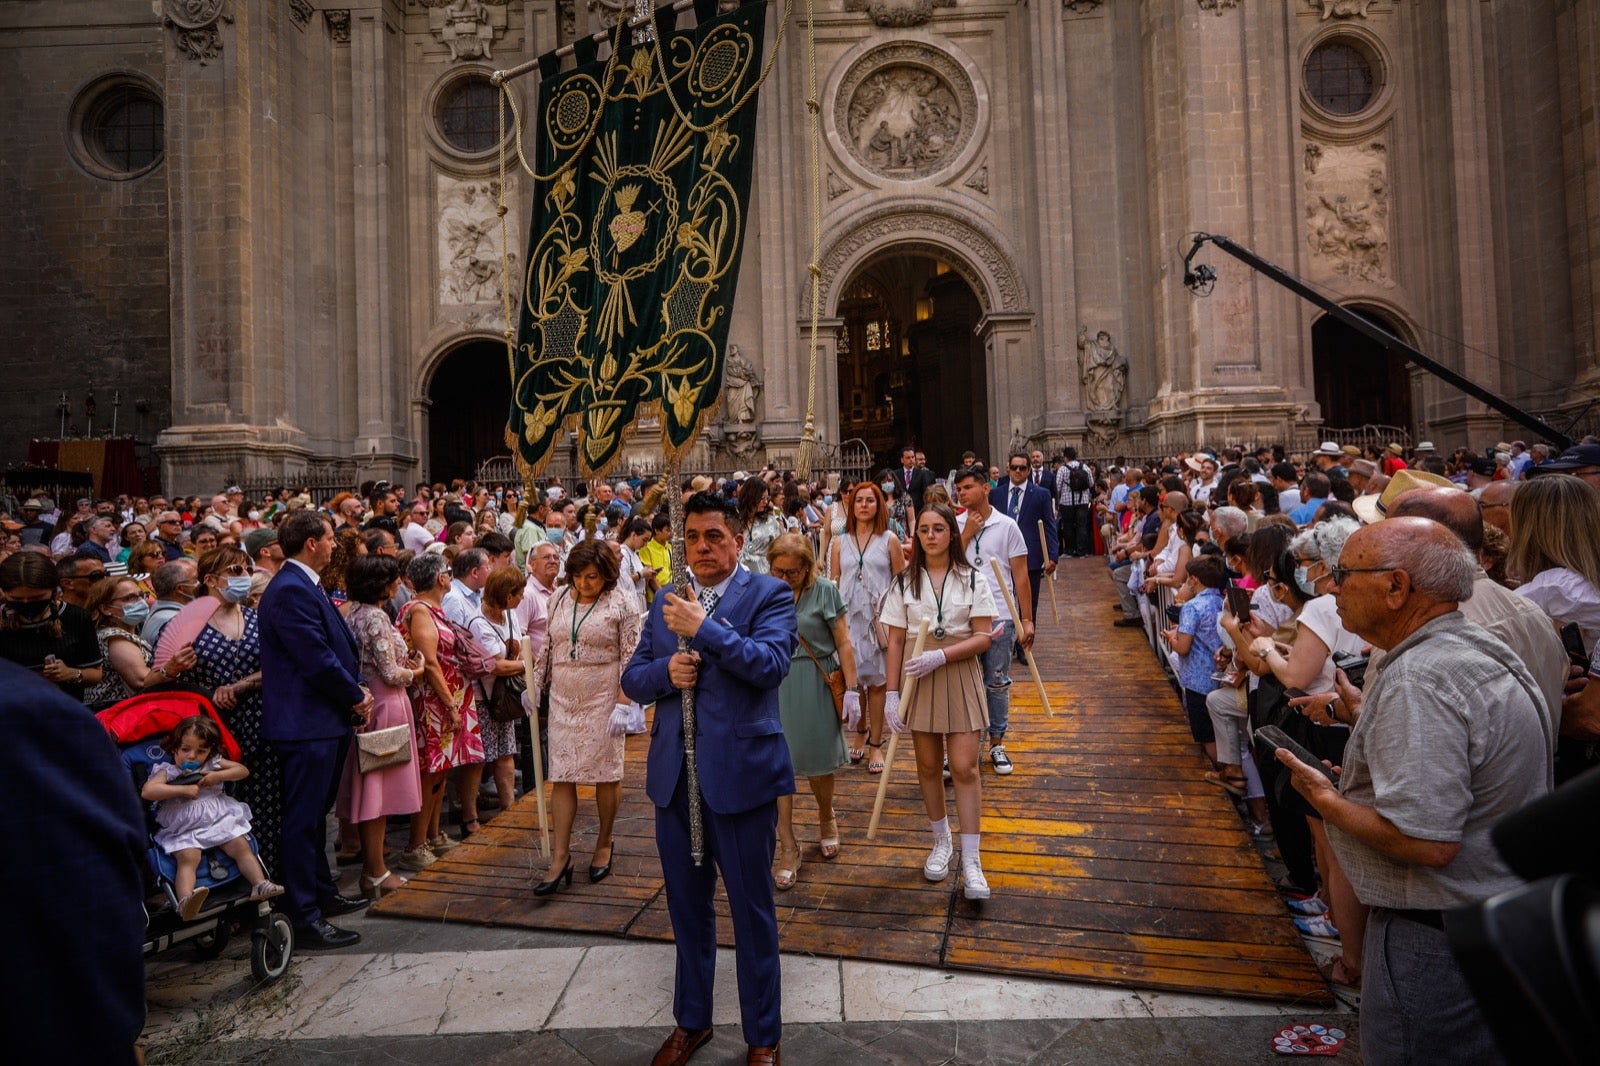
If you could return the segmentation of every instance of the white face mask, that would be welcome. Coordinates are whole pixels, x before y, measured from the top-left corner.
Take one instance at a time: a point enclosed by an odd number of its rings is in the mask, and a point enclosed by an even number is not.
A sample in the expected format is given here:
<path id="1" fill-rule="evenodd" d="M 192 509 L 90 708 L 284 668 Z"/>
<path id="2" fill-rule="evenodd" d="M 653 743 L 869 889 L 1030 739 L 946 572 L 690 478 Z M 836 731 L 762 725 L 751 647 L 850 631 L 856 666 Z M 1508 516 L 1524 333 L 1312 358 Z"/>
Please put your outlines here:
<path id="1" fill-rule="evenodd" d="M 259 521 L 261 517 L 261 512 L 254 510 L 247 513 L 250 521 Z"/>

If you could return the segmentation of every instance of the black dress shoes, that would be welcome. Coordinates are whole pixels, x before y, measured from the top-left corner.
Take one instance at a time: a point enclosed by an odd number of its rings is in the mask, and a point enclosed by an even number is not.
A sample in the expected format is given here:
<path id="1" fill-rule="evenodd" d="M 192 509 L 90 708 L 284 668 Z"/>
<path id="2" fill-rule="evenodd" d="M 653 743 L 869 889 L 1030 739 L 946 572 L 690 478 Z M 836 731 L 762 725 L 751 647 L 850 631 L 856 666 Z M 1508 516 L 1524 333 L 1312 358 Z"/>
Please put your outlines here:
<path id="1" fill-rule="evenodd" d="M 360 940 L 360 934 L 351 930 L 342 930 L 325 921 L 319 921 L 311 925 L 296 927 L 294 935 L 296 947 L 302 949 L 333 949 L 351 946 Z"/>
<path id="2" fill-rule="evenodd" d="M 673 1031 L 657 1052 L 652 1060 L 651 1066 L 683 1066 L 698 1049 L 711 1040 L 713 1033 L 712 1027 L 691 1031 L 676 1026 Z"/>
<path id="3" fill-rule="evenodd" d="M 349 897 L 342 895 L 335 895 L 319 902 L 319 908 L 324 918 L 335 917 L 352 913 L 360 910 L 366 907 L 371 903 L 370 899 L 363 897 Z"/>

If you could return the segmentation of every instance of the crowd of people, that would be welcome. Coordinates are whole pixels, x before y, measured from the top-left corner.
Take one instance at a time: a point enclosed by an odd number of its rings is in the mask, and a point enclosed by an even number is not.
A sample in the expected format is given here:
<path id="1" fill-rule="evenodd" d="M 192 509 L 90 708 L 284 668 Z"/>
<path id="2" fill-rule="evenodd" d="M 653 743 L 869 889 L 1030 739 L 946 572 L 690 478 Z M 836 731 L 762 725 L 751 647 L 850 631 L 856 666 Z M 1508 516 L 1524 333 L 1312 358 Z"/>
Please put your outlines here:
<path id="1" fill-rule="evenodd" d="M 360 938 L 328 921 L 399 888 L 515 799 L 537 734 L 551 784 L 552 862 L 530 895 L 544 898 L 572 885 L 579 785 L 593 786 L 599 823 L 586 859 L 591 884 L 611 874 L 627 735 L 643 732 L 654 705 L 647 778 L 680 958 L 677 1027 L 656 1061 L 683 1061 L 709 1036 L 713 884 L 689 858 L 685 758 L 697 760 L 706 841 L 734 904 L 742 1007 L 753 1061 L 780 1033 L 774 897 L 804 877 L 794 814 L 797 777 L 808 780 L 824 862 L 844 849 L 833 804 L 835 775 L 857 764 L 881 774 L 888 734 L 909 734 L 930 835 L 923 876 L 942 882 L 959 857 L 959 886 L 969 900 L 990 897 L 980 855 L 982 769 L 1008 776 L 1011 668 L 1032 644 L 1040 585 L 1063 557 L 1105 556 L 1117 587 L 1116 626 L 1142 627 L 1169 659 L 1192 735 L 1213 766 L 1204 778 L 1241 801 L 1254 835 L 1275 840 L 1289 872 L 1281 887 L 1302 931 L 1341 944 L 1333 979 L 1367 989 L 1366 1032 L 1405 1041 L 1416 1016 L 1457 1019 L 1473 1039 L 1471 996 L 1440 945 L 1442 911 L 1499 892 L 1510 876 L 1486 840 L 1494 820 L 1600 761 L 1600 684 L 1587 684 L 1600 625 L 1600 444 L 1588 441 L 1560 454 L 1512 441 L 1482 454 L 1326 443 L 1307 456 L 1233 449 L 1101 464 L 1025 449 L 992 466 L 971 451 L 943 478 L 911 447 L 873 477 L 801 480 L 776 469 L 668 486 L 650 478 L 578 486 L 370 485 L 320 501 L 286 487 L 251 503 L 235 485 L 210 498 L 25 499 L 0 517 L 0 655 L 96 711 L 145 693 L 184 688 L 207 696 L 241 753 L 227 761 L 206 718 L 175 732 L 143 795 L 168 813 L 156 842 L 179 862 L 178 907 L 191 914 L 205 900 L 191 873 L 203 847 L 257 843 L 246 877 L 293 920 L 302 947 L 342 947 Z M 341 895 L 326 856 L 328 811 L 338 815 L 337 864 L 360 864 L 360 898 Z M 686 513 L 685 575 L 672 572 L 667 492 L 680 493 Z M 1262 726 L 1274 726 L 1338 775 L 1256 744 Z M 684 748 L 682 691 L 698 692 L 700 746 Z M 1426 992 L 1389 977 L 1420 955 L 1430 959 Z M 407 845 L 388 853 L 385 828 L 408 818 Z"/>

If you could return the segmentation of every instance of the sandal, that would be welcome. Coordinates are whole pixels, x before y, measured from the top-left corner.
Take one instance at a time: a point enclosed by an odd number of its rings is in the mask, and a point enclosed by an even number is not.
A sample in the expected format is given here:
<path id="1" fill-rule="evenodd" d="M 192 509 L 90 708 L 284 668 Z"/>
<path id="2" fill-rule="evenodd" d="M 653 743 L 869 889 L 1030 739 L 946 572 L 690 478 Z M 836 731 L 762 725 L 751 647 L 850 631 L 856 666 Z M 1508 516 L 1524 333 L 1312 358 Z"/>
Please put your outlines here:
<path id="1" fill-rule="evenodd" d="M 474 818 L 465 821 L 461 823 L 461 835 L 463 840 L 467 839 L 482 829 L 482 825 L 480 819 Z"/>
<path id="2" fill-rule="evenodd" d="M 825 860 L 831 860 L 838 856 L 839 850 L 839 835 L 836 817 L 822 822 L 820 826 L 821 835 L 819 845 L 821 857 Z"/>
<path id="3" fill-rule="evenodd" d="M 1203 776 L 1204 780 L 1223 789 L 1232 795 L 1241 798 L 1245 796 L 1248 783 L 1246 778 L 1243 774 L 1225 775 L 1212 771 L 1207 771 Z"/>
<path id="4" fill-rule="evenodd" d="M 802 864 L 800 850 L 797 845 L 792 854 L 793 868 L 781 867 L 775 871 L 773 876 L 775 888 L 779 891 L 786 891 L 793 888 L 797 882 L 799 870 Z"/>
<path id="5" fill-rule="evenodd" d="M 885 764 L 883 753 L 883 741 L 876 744 L 868 742 L 866 746 L 874 752 L 869 761 L 867 771 L 872 774 L 880 774 L 884 772 Z"/>
<path id="6" fill-rule="evenodd" d="M 373 879 L 363 875 L 360 880 L 360 886 L 362 895 L 371 900 L 375 901 L 397 890 L 408 883 L 407 879 L 388 869 L 383 876 Z"/>
<path id="7" fill-rule="evenodd" d="M 852 765 L 859 764 L 865 755 L 865 746 L 859 739 L 858 733 L 858 740 L 856 744 L 849 747 L 848 752 L 849 761 Z"/>
<path id="8" fill-rule="evenodd" d="M 249 898 L 254 903 L 284 895 L 286 891 L 284 887 L 270 880 L 263 880 L 252 887 Z"/>

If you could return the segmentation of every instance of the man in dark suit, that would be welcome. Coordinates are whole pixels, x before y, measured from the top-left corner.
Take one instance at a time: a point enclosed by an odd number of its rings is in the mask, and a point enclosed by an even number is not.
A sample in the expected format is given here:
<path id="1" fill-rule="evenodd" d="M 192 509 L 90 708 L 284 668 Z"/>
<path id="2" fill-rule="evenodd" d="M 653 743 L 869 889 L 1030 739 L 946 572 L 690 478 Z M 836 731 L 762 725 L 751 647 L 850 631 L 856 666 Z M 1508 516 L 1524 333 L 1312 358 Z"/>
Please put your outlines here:
<path id="1" fill-rule="evenodd" d="M 1009 482 L 990 490 L 990 505 L 1016 521 L 1028 548 L 1028 573 L 1032 596 L 1030 621 L 1036 622 L 1041 576 L 1055 571 L 1059 554 L 1055 501 L 1051 493 L 1030 481 L 1031 467 L 1029 455 L 1015 450 L 1008 459 Z M 1040 540 L 1039 523 L 1044 520 L 1044 541 Z"/>
<path id="2" fill-rule="evenodd" d="M 263 704 L 262 729 L 281 759 L 283 805 L 280 877 L 286 888 L 283 909 L 294 924 L 297 947 L 344 947 L 359 941 L 359 933 L 334 927 L 325 918 L 357 910 L 368 901 L 341 896 L 332 877 L 326 852 L 326 822 L 350 741 L 352 722 L 364 722 L 372 707 L 372 696 L 361 684 L 357 646 L 351 632 L 320 586 L 320 573 L 331 561 L 336 541 L 329 521 L 319 512 L 304 510 L 289 515 L 278 532 L 286 563 L 264 592 L 259 610 Z"/>
<path id="3" fill-rule="evenodd" d="M 901 466 L 893 475 L 907 494 L 908 504 L 914 511 L 921 508 L 925 491 L 936 482 L 936 477 L 932 470 L 916 464 L 916 449 L 908 445 L 901 450 Z"/>
<path id="4" fill-rule="evenodd" d="M 1034 449 L 1029 454 L 1030 466 L 1029 479 L 1032 484 L 1043 488 L 1050 493 L 1053 500 L 1056 495 L 1056 472 L 1052 470 L 1046 465 L 1044 453 L 1038 449 Z"/>
<path id="5" fill-rule="evenodd" d="M 793 595 L 785 583 L 738 566 L 743 539 L 737 513 L 715 493 L 696 493 L 686 504 L 685 553 L 694 595 L 667 593 L 656 597 L 636 651 L 622 677 L 622 689 L 641 704 L 656 703 L 647 763 L 646 791 L 656 808 L 656 836 L 677 952 L 674 1016 L 677 1026 L 654 1057 L 652 1066 L 679 1066 L 710 1039 L 716 944 L 715 888 L 719 870 L 727 891 L 734 929 L 741 1014 L 750 1064 L 778 1063 L 781 1020 L 779 945 L 771 867 L 774 855 L 777 797 L 794 793 L 794 775 L 779 716 L 778 687 L 789 668 L 797 631 Z M 691 857 L 681 690 L 696 691 L 696 760 L 703 820 L 705 861 L 697 866 Z M 689 639 L 688 652 L 677 651 L 679 636 Z"/>

